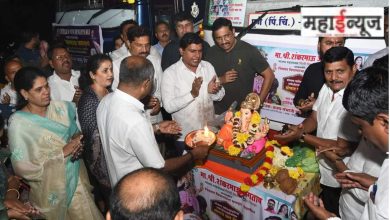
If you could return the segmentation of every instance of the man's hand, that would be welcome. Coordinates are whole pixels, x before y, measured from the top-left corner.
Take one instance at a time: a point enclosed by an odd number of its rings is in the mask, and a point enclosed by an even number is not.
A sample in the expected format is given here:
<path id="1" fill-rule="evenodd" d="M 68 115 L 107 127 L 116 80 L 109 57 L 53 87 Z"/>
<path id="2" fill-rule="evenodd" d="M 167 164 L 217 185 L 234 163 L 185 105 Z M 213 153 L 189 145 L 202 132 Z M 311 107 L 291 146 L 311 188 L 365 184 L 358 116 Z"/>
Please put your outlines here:
<path id="1" fill-rule="evenodd" d="M 10 97 L 8 93 L 5 93 L 3 97 L 2 98 L 1 103 L 4 104 L 10 104 Z"/>
<path id="2" fill-rule="evenodd" d="M 83 92 L 82 91 L 79 86 L 74 86 L 75 90 L 76 89 L 72 102 L 76 103 L 76 105 L 77 105 L 80 98 Z"/>
<path id="3" fill-rule="evenodd" d="M 153 109 L 152 110 L 150 113 L 150 115 L 157 115 L 160 111 L 161 108 L 159 99 L 157 97 L 153 96 L 149 99 L 149 102 L 147 106 L 149 109 Z"/>
<path id="4" fill-rule="evenodd" d="M 312 94 L 307 98 L 309 99 L 303 100 L 298 101 L 300 102 L 298 106 L 295 106 L 302 112 L 306 112 L 312 110 L 312 108 L 316 100 L 315 96 L 314 98 L 314 93 L 310 93 Z"/>
<path id="5" fill-rule="evenodd" d="M 193 82 L 192 84 L 192 88 L 191 93 L 194 98 L 198 97 L 199 95 L 199 91 L 201 87 L 202 81 L 203 83 L 203 78 L 201 77 L 196 77 Z"/>
<path id="6" fill-rule="evenodd" d="M 230 70 L 226 72 L 221 76 L 219 77 L 221 84 L 223 84 L 233 82 L 238 78 L 238 72 L 233 69 L 231 70 Z"/>
<path id="7" fill-rule="evenodd" d="M 221 87 L 220 83 L 216 81 L 216 77 L 215 75 L 209 83 L 208 86 L 208 93 L 212 94 L 216 94 L 221 88 Z"/>
<path id="8" fill-rule="evenodd" d="M 367 191 L 369 187 L 377 181 L 377 178 L 364 173 L 342 172 L 344 173 L 339 173 L 335 175 L 336 180 L 340 183 L 343 188 L 359 188 Z"/>
<path id="9" fill-rule="evenodd" d="M 168 134 L 179 134 L 181 132 L 181 128 L 179 124 L 175 121 L 163 121 L 159 123 L 159 128 L 161 132 L 161 133 Z"/>
<path id="10" fill-rule="evenodd" d="M 208 154 L 210 148 L 208 147 L 210 146 L 204 145 L 199 145 L 201 146 L 197 146 L 191 150 L 191 151 L 193 155 L 195 160 L 202 160 L 206 158 Z"/>
<path id="11" fill-rule="evenodd" d="M 290 142 L 299 139 L 302 135 L 304 131 L 303 126 L 302 124 L 297 125 L 299 126 L 295 125 L 288 125 L 288 130 L 284 133 L 277 135 L 274 136 L 274 140 L 275 139 L 279 141 L 286 142 Z"/>
<path id="12" fill-rule="evenodd" d="M 304 201 L 309 210 L 310 210 L 317 219 L 321 220 L 325 220 L 331 217 L 336 217 L 336 215 L 326 210 L 324 207 L 323 201 L 311 192 L 310 194 L 304 197 Z"/>

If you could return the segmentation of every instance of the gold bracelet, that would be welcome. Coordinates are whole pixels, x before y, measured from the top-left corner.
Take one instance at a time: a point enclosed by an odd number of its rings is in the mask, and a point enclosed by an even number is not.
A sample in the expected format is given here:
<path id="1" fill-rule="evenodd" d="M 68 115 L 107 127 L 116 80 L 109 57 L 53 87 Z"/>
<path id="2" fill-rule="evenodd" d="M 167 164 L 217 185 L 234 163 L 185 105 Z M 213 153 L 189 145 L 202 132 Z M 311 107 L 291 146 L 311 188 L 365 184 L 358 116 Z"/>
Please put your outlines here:
<path id="1" fill-rule="evenodd" d="M 17 199 L 19 199 L 20 195 L 19 191 L 17 189 L 11 188 L 12 189 L 8 189 L 6 193 L 13 191 L 15 191 L 17 194 Z"/>

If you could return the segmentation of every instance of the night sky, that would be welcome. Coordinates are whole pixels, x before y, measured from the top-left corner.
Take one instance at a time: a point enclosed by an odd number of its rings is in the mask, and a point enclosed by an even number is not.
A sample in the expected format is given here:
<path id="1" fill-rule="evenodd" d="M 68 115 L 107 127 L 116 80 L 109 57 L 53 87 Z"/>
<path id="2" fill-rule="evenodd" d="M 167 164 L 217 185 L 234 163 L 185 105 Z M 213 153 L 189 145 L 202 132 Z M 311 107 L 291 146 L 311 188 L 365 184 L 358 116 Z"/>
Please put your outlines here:
<path id="1" fill-rule="evenodd" d="M 0 21 L 1 29 L 0 33 L 1 39 L 1 44 L 13 39 L 17 40 L 21 32 L 22 31 L 27 29 L 34 30 L 39 32 L 42 39 L 49 41 L 51 40 L 51 23 L 54 22 L 55 17 L 56 5 L 56 0 L 0 0 Z"/>

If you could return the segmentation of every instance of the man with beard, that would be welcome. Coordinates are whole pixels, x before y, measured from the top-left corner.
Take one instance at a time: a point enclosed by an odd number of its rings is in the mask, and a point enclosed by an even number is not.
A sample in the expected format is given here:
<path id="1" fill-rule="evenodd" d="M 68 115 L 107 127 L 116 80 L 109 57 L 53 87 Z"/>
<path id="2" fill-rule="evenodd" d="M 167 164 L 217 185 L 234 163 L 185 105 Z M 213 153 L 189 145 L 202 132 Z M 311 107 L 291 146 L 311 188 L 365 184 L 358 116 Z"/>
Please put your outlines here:
<path id="1" fill-rule="evenodd" d="M 66 47 L 62 45 L 55 45 L 50 49 L 49 54 L 49 62 L 50 66 L 54 69 L 53 75 L 48 78 L 48 82 L 51 90 L 51 100 L 71 101 L 77 104 L 82 94 L 82 91 L 79 87 L 78 80 L 80 76 L 80 72 L 72 69 L 72 58 Z"/>
<path id="2" fill-rule="evenodd" d="M 303 77 L 302 81 L 294 98 L 294 104 L 301 112 L 303 116 L 307 115 L 307 117 L 310 113 L 321 88 L 325 82 L 325 78 L 323 72 L 323 62 L 317 62 L 309 65 L 305 71 Z M 319 37 L 317 48 L 321 61 L 326 51 L 331 48 L 337 46 L 344 46 L 346 38 L 344 37 Z"/>
<path id="3" fill-rule="evenodd" d="M 226 93 L 225 97 L 219 102 L 214 103 L 216 114 L 220 114 L 226 111 L 233 102 L 236 101 L 240 103 L 245 99 L 248 93 L 252 92 L 253 84 L 256 73 L 260 74 L 264 79 L 264 81 L 259 95 L 262 103 L 263 103 L 267 96 L 275 77 L 273 72 L 266 61 L 257 48 L 245 42 L 235 38 L 235 30 L 232 26 L 232 22 L 225 18 L 219 18 L 214 21 L 212 27 L 213 37 L 216 44 L 207 51 L 205 60 L 209 62 L 213 65 L 221 83 L 224 86 Z"/>
<path id="4" fill-rule="evenodd" d="M 127 53 L 122 57 L 113 60 L 113 68 L 114 80 L 112 85 L 112 89 L 116 91 L 119 81 L 119 68 L 121 63 L 123 59 L 129 56 L 141 56 L 146 58 L 152 62 L 154 69 L 154 78 L 155 84 L 151 96 L 147 96 L 145 100 L 148 104 L 147 105 L 147 114 L 152 124 L 155 124 L 162 121 L 162 116 L 160 110 L 161 106 L 160 102 L 161 98 L 160 83 L 162 79 L 161 60 L 158 56 L 151 55 L 150 52 L 151 45 L 150 44 L 150 32 L 146 28 L 137 26 L 132 28 L 128 31 L 125 44 L 127 48 Z"/>
<path id="5" fill-rule="evenodd" d="M 349 158 L 345 155 L 350 155 L 360 139 L 357 127 L 352 124 L 350 117 L 342 104 L 342 100 L 345 88 L 356 72 L 356 68 L 354 64 L 354 55 L 352 51 L 345 47 L 333 47 L 326 52 L 323 58 L 324 70 L 324 74 L 326 82 L 322 87 L 313 108 L 311 115 L 298 125 L 290 125 L 288 131 L 280 135 L 275 135 L 275 139 L 280 141 L 289 142 L 300 139 L 305 142 L 317 148 L 317 150 L 333 150 L 340 158 L 334 163 L 321 153 L 318 157 L 321 177 L 320 182 L 322 190 L 322 197 L 325 207 L 330 211 L 339 214 L 339 198 L 341 190 L 340 185 L 337 181 L 334 176 L 337 172 L 338 163 L 346 163 Z M 316 135 L 309 134 L 316 130 Z"/>
<path id="6" fill-rule="evenodd" d="M 20 46 L 16 52 L 16 55 L 22 60 L 23 66 L 33 66 L 37 67 L 42 68 L 48 65 L 48 61 L 49 61 L 45 50 L 40 50 L 40 44 L 41 44 L 38 33 L 33 31 L 27 31 L 22 33 L 21 40 L 22 41 Z"/>
<path id="7" fill-rule="evenodd" d="M 155 37 L 157 38 L 158 42 L 154 45 L 151 47 L 154 48 L 158 51 L 161 56 L 165 47 L 170 41 L 170 31 L 169 24 L 163 21 L 160 21 L 156 23 L 155 28 Z"/>

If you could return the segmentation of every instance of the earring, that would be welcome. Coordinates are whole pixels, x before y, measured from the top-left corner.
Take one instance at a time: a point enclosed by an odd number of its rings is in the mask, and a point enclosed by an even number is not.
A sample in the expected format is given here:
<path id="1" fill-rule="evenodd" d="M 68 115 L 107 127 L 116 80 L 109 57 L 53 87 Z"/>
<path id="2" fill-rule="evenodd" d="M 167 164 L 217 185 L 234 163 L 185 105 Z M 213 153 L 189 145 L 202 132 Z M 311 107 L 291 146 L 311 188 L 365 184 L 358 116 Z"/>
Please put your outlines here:
<path id="1" fill-rule="evenodd" d="M 28 97 L 25 97 L 25 100 L 28 101 Z"/>

